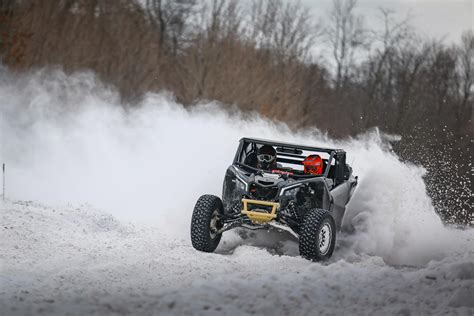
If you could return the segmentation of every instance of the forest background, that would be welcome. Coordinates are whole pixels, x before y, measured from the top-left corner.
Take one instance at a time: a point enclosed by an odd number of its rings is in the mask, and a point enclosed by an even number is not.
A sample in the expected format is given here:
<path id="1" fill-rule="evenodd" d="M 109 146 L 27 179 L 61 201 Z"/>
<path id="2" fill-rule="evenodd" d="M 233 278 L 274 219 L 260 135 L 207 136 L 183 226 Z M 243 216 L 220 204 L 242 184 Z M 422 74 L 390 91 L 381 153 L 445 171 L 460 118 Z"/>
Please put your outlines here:
<path id="1" fill-rule="evenodd" d="M 393 142 L 393 150 L 404 160 L 423 165 L 427 170 L 425 181 L 436 210 L 445 222 L 473 225 L 472 190 L 473 172 L 472 159 L 473 129 L 474 31 L 468 28 L 455 43 L 419 35 L 411 25 L 410 17 L 400 19 L 389 9 L 379 8 L 380 28 L 368 28 L 363 16 L 357 11 L 357 0 L 335 0 L 323 20 L 316 19 L 308 8 L 295 1 L 269 0 L 253 1 L 215 0 L 1 0 L 0 5 L 0 62 L 11 71 L 23 72 L 46 67 L 59 67 L 67 73 L 91 70 L 103 81 L 117 88 L 126 107 L 133 107 L 148 92 L 170 91 L 178 101 L 189 107 L 206 100 L 217 101 L 232 111 L 236 107 L 249 115 L 256 112 L 265 117 L 287 123 L 292 129 L 317 128 L 335 138 L 353 137 L 377 127 L 383 133 L 401 135 L 401 140 Z"/>

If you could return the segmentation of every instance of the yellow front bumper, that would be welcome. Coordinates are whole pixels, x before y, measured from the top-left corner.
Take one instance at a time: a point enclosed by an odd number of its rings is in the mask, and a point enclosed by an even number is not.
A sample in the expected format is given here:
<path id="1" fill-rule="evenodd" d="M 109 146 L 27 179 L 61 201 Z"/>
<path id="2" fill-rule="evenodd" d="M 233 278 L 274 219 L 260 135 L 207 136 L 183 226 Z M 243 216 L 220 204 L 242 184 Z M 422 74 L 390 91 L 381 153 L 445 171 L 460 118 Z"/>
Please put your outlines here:
<path id="1" fill-rule="evenodd" d="M 276 218 L 276 212 L 280 205 L 279 203 L 275 202 L 264 201 L 248 199 L 242 199 L 243 207 L 241 214 L 247 215 L 252 222 L 256 224 L 263 224 L 268 222 Z M 266 212 L 267 211 L 262 210 L 262 212 L 256 211 L 248 211 L 248 204 L 254 205 L 269 206 L 273 207 L 270 213 Z"/>

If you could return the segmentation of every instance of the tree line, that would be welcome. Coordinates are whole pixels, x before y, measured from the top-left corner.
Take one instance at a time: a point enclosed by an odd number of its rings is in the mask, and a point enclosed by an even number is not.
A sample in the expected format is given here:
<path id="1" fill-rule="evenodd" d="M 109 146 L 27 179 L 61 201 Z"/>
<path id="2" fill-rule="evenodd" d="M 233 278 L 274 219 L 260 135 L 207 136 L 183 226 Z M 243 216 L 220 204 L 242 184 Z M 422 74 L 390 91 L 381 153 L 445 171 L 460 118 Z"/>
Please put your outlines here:
<path id="1" fill-rule="evenodd" d="M 3 63 L 16 72 L 49 65 L 59 65 L 67 72 L 91 69 L 104 81 L 114 84 L 128 104 L 132 104 L 146 92 L 165 90 L 173 92 L 179 102 L 191 106 L 201 100 L 217 100 L 226 105 L 236 105 L 243 111 L 256 111 L 264 116 L 286 122 L 293 128 L 315 126 L 335 137 L 347 137 L 377 127 L 385 132 L 399 134 L 403 139 L 393 146 L 402 159 L 423 164 L 429 171 L 425 180 L 437 210 L 445 221 L 468 224 L 474 220 L 472 212 L 472 141 L 474 133 L 472 123 L 474 67 L 474 32 L 467 29 L 456 44 L 447 44 L 443 40 L 421 38 L 410 25 L 410 19 L 396 19 L 394 13 L 385 9 L 378 10 L 382 25 L 377 29 L 370 29 L 365 25 L 363 16 L 357 13 L 357 0 L 335 0 L 323 21 L 317 21 L 308 9 L 296 2 L 279 0 L 55 0 L 2 0 L 0 4 L 0 53 Z"/>

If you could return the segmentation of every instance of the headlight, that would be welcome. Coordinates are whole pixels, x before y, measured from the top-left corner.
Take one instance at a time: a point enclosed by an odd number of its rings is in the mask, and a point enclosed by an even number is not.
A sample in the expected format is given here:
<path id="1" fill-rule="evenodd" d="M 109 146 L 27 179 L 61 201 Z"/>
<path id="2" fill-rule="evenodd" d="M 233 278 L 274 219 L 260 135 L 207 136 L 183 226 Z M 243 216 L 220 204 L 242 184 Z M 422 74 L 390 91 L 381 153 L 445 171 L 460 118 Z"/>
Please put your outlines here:
<path id="1" fill-rule="evenodd" d="M 247 191 L 247 184 L 242 180 L 236 177 L 237 178 L 235 178 L 231 181 L 234 182 L 236 186 L 236 189 L 239 190 Z"/>
<path id="2" fill-rule="evenodd" d="M 281 195 L 288 196 L 295 196 L 298 192 L 300 190 L 300 186 L 296 186 L 296 187 L 289 188 L 287 189 L 283 188 L 282 191 Z"/>

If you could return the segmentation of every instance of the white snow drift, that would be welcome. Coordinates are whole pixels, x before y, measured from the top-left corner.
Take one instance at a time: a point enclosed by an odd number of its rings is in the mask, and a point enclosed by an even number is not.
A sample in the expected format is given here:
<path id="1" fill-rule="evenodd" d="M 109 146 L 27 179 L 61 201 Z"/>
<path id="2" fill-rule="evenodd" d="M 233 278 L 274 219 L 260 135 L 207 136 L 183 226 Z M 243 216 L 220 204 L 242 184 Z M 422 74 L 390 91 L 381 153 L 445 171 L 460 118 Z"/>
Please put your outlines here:
<path id="1" fill-rule="evenodd" d="M 474 234 L 472 230 L 456 230 L 445 227 L 434 211 L 422 178 L 425 171 L 422 167 L 403 163 L 390 151 L 389 140 L 393 138 L 374 131 L 346 141 L 333 141 L 316 130 L 293 133 L 284 125 L 275 123 L 255 115 L 230 114 L 217 104 L 207 103 L 188 109 L 178 104 L 167 94 L 149 94 L 134 108 L 121 104 L 116 93 L 99 82 L 90 74 L 65 75 L 61 72 L 40 71 L 27 76 L 16 76 L 0 70 L 0 161 L 7 164 L 7 196 L 11 200 L 35 200 L 51 205 L 88 203 L 115 216 L 118 220 L 85 207 L 44 207 L 36 203 L 8 202 L 1 208 L 1 249 L 8 249 L 2 258 L 0 297 L 5 308 L 18 308 L 19 313 L 26 311 L 62 312 L 69 309 L 81 312 L 149 312 L 163 309 L 178 313 L 194 310 L 236 313 L 276 310 L 283 314 L 296 310 L 303 314 L 314 308 L 327 312 L 341 312 L 349 308 L 355 312 L 386 310 L 395 313 L 442 311 L 473 311 L 469 299 L 473 293 Z M 231 232 L 226 234 L 219 255 L 200 254 L 191 249 L 188 235 L 192 208 L 199 195 L 210 192 L 219 196 L 225 168 L 231 163 L 239 138 L 249 136 L 315 145 L 345 148 L 360 182 L 347 211 L 346 226 L 355 229 L 354 233 L 341 236 L 334 258 L 328 265 L 313 264 L 298 258 L 296 242 L 280 240 L 277 244 L 263 232 L 245 240 Z M 136 227 L 124 223 L 129 221 L 136 222 Z"/>
<path id="2" fill-rule="evenodd" d="M 0 206 L 0 241 L 2 268 L 0 276 L 0 311 L 2 315 L 49 314 L 203 314 L 230 315 L 253 314 L 391 314 L 413 315 L 437 313 L 445 314 L 471 315 L 474 310 L 472 298 L 474 293 L 473 251 L 431 262 L 424 268 L 403 267 L 395 268 L 387 265 L 380 257 L 364 255 L 347 255 L 343 247 L 336 250 L 336 256 L 327 264 L 312 263 L 288 251 L 297 244 L 288 241 L 266 249 L 259 236 L 240 241 L 236 235 L 226 239 L 216 254 L 197 253 L 187 240 L 173 239 L 156 229 L 121 223 L 108 214 L 97 211 L 90 206 L 53 208 L 30 202 L 7 202 Z"/>

